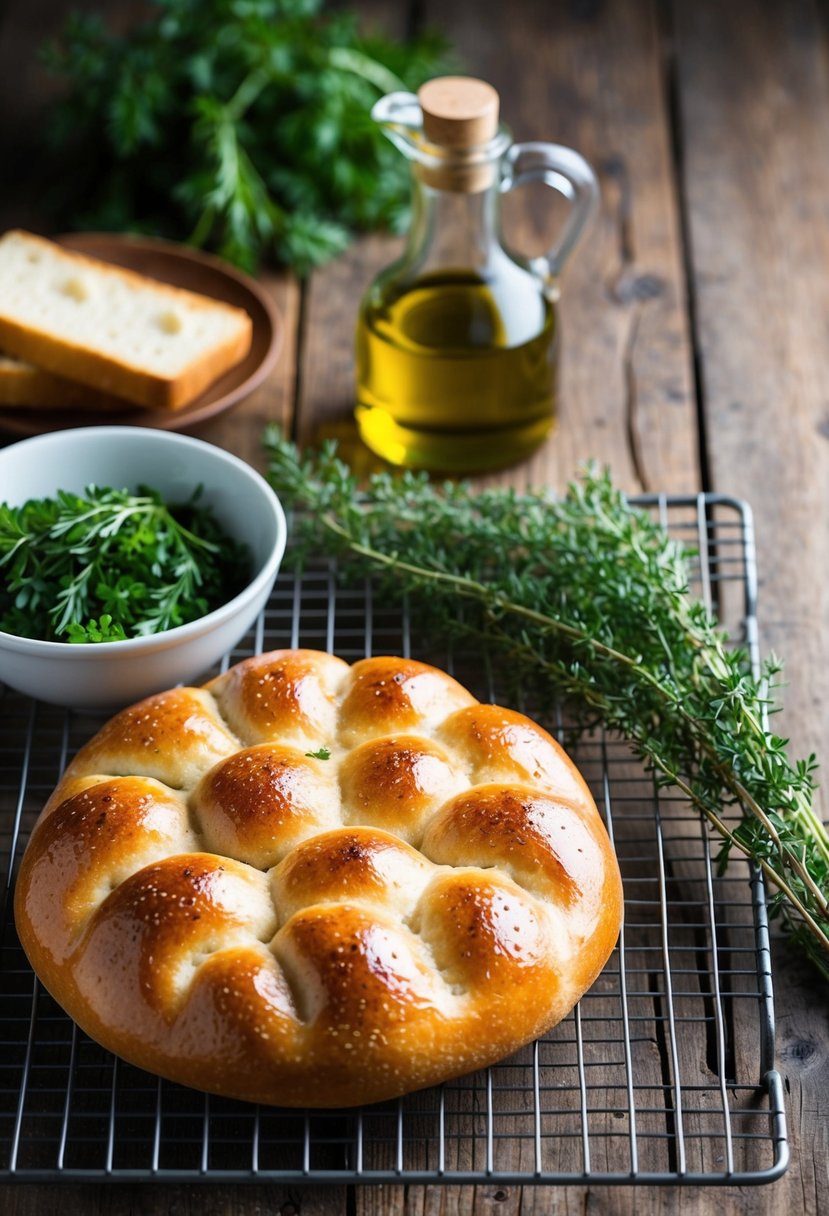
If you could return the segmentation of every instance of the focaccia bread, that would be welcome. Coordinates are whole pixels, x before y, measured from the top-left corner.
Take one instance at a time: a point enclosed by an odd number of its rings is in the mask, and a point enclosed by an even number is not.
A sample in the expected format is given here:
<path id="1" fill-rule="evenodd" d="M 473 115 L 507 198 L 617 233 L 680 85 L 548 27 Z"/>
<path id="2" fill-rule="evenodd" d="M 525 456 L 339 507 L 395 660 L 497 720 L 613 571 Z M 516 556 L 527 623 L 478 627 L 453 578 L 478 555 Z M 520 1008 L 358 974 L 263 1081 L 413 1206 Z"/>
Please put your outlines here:
<path id="1" fill-rule="evenodd" d="M 394 1097 L 496 1062 L 561 1021 L 597 977 L 616 942 L 623 908 L 618 864 L 591 795 L 571 760 L 545 731 L 518 712 L 479 702 L 448 674 L 413 660 L 379 656 L 352 664 L 318 651 L 284 649 L 243 661 L 201 688 L 176 688 L 117 713 L 78 753 L 44 808 L 23 858 L 15 895 L 16 928 L 34 969 L 53 996 L 92 1038 L 138 1066 L 199 1089 L 262 1103 L 326 1107 L 355 1105 Z"/>

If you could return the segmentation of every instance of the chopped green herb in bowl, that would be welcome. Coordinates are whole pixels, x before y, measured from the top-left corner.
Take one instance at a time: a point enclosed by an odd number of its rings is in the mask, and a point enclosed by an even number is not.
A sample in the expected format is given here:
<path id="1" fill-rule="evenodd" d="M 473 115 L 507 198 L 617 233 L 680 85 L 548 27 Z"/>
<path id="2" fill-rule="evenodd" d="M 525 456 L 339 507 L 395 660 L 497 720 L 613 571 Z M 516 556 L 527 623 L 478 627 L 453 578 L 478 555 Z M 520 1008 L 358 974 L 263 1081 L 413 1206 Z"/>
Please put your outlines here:
<path id="1" fill-rule="evenodd" d="M 251 575 L 249 550 L 223 530 L 211 509 L 198 504 L 202 486 L 186 502 L 167 505 L 157 490 L 141 485 L 137 491 L 89 485 L 81 495 L 61 489 L 52 497 L 33 499 L 17 507 L 0 502 L 0 629 L 18 636 L 73 643 L 108 642 L 160 632 L 202 617 L 241 591 Z"/>
<path id="2" fill-rule="evenodd" d="M 149 427 L 98 426 L 46 433 L 0 450 L 0 685 L 70 708 L 117 708 L 181 683 L 201 682 L 248 633 L 266 603 L 285 549 L 286 525 L 279 498 L 254 469 L 218 447 L 191 437 Z"/>

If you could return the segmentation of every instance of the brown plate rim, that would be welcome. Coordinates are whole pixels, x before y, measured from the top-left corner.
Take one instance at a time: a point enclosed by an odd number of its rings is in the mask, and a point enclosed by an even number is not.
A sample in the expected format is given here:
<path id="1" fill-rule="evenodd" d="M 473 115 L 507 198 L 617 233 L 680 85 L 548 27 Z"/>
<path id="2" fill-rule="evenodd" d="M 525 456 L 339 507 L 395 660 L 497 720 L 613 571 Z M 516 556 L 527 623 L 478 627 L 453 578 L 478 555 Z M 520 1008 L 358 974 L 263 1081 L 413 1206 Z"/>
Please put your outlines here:
<path id="1" fill-rule="evenodd" d="M 251 311 L 254 328 L 261 342 L 265 329 L 267 345 L 263 357 L 245 378 L 216 397 L 211 397 L 213 385 L 187 406 L 174 411 L 148 410 L 130 406 L 123 411 L 87 412 L 48 409 L 0 408 L 0 430 L 22 437 L 81 426 L 98 425 L 135 425 L 167 430 L 186 430 L 237 406 L 261 385 L 276 364 L 284 342 L 284 326 L 280 311 L 263 286 L 248 274 L 216 255 L 164 238 L 138 234 L 89 231 L 65 233 L 52 238 L 59 244 L 104 261 L 110 260 L 101 252 L 101 248 L 130 249 L 169 261 L 172 267 L 185 261 L 209 269 L 219 282 L 230 280 L 255 307 Z M 173 272 L 169 275 L 156 272 L 151 276 L 175 286 L 182 285 Z M 233 303 L 240 303 L 235 294 Z"/>

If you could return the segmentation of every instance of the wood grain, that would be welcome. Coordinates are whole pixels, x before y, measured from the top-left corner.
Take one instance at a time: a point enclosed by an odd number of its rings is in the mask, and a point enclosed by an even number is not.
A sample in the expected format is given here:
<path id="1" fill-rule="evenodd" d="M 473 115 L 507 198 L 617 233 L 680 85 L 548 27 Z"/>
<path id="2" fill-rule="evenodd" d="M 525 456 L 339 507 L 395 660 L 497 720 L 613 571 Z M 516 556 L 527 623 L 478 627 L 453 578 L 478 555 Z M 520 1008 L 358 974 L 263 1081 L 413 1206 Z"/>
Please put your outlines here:
<path id="1" fill-rule="evenodd" d="M 559 427 L 537 456 L 499 480 L 562 486 L 590 458 L 610 467 L 624 489 L 697 489 L 699 479 L 695 406 L 680 227 L 671 160 L 669 111 L 662 81 L 660 38 L 655 6 L 642 0 L 617 0 L 616 4 L 550 5 L 541 0 L 527 0 L 519 6 L 461 0 L 449 6 L 426 0 L 423 19 L 450 35 L 473 72 L 492 82 L 502 96 L 502 115 L 517 141 L 542 140 L 573 146 L 587 158 L 599 176 L 602 200 L 599 216 L 564 270 L 561 287 L 562 356 Z M 525 253 L 538 252 L 547 244 L 560 215 L 550 191 L 540 188 L 505 201 L 505 228 L 511 243 Z"/>
<path id="2" fill-rule="evenodd" d="M 813 660 L 829 615 L 829 585 L 813 572 L 826 571 L 829 555 L 829 367 L 825 353 L 829 311 L 829 231 L 826 200 L 829 189 L 829 83 L 820 46 L 821 27 L 810 0 L 778 7 L 740 1 L 729 5 L 678 6 L 676 28 L 686 165 L 685 174 L 698 324 L 699 354 L 713 488 L 745 498 L 753 508 L 757 526 L 762 635 L 769 651 L 785 650 L 790 679 L 784 721 L 801 751 L 829 755 L 829 725 L 823 711 L 829 698 L 829 667 Z"/>
<path id="3" fill-rule="evenodd" d="M 35 0 L 25 4 L 15 0 L 0 0 L 0 145 L 3 149 L 3 182 L 14 182 L 14 191 L 0 191 L 0 230 L 12 226 L 26 226 L 45 233 L 42 211 L 44 196 L 56 188 L 41 122 L 48 106 L 60 96 L 61 84 L 47 69 L 39 53 L 46 43 L 58 36 L 70 11 L 99 13 L 113 31 L 122 32 L 148 10 L 147 0 Z"/>
<path id="4" fill-rule="evenodd" d="M 264 270 L 258 277 L 276 306 L 283 328 L 282 346 L 275 366 L 259 389 L 229 412 L 199 427 L 193 428 L 191 433 L 228 450 L 246 461 L 263 474 L 266 466 L 263 438 L 266 427 L 274 422 L 286 432 L 290 432 L 294 409 L 300 305 L 300 287 L 295 277 L 289 273 Z"/>
<path id="5" fill-rule="evenodd" d="M 149 1187 L 117 1184 L 113 1185 L 57 1185 L 37 1187 L 0 1187 L 0 1208 L 6 1216 L 42 1216 L 46 1212 L 59 1212 L 64 1216 L 167 1216 L 330 1216 L 334 1213 L 347 1213 L 345 1188 L 331 1187 L 280 1188 L 271 1186 L 210 1184 L 206 1185 Z"/>
<path id="6" fill-rule="evenodd" d="M 741 0 L 731 4 L 674 5 L 679 105 L 685 152 L 684 185 L 688 214 L 699 362 L 712 487 L 745 498 L 754 510 L 758 540 L 760 627 L 764 649 L 782 654 L 786 664 L 785 705 L 775 728 L 790 737 L 793 754 L 829 757 L 829 630 L 829 596 L 825 574 L 829 560 L 829 367 L 825 355 L 829 318 L 829 230 L 826 203 L 829 192 L 829 98 L 822 13 L 808 0 L 777 6 Z M 790 1099 L 794 1151 L 792 1168 L 758 1211 L 818 1212 L 817 1194 L 825 1194 L 829 1067 L 829 1031 L 825 995 L 781 944 L 774 952 L 779 1057 Z M 814 1004 L 807 1034 L 802 1011 Z M 818 802 L 824 816 L 829 812 L 825 793 Z"/>
<path id="7" fill-rule="evenodd" d="M 414 13 L 450 35 L 470 71 L 495 83 L 515 138 L 555 140 L 578 148 L 593 162 L 602 183 L 602 209 L 593 229 L 564 272 L 561 309 L 564 339 L 559 430 L 527 464 L 484 482 L 561 485 L 590 456 L 609 465 L 624 488 L 688 492 L 704 484 L 748 499 L 756 515 L 760 554 L 762 638 L 786 658 L 789 684 L 782 723 L 798 751 L 829 756 L 829 609 L 826 576 L 829 541 L 829 275 L 829 94 L 825 8 L 816 0 L 764 1 L 572 0 L 567 4 L 427 1 L 396 6 L 365 0 L 360 10 L 375 23 L 404 33 Z M 29 1216 L 59 1207 L 67 1213 L 236 1216 L 267 1212 L 290 1216 L 582 1216 L 710 1216 L 717 1212 L 773 1216 L 782 1211 L 815 1216 L 829 1205 L 827 1093 L 829 1089 L 829 1002 L 793 953 L 777 945 L 774 952 L 779 1066 L 786 1084 L 793 1164 L 781 1182 L 760 1188 L 439 1186 L 359 1188 L 40 1186 L 0 1188 L 0 1211 Z M 198 431 L 262 468 L 260 434 L 265 421 L 277 419 L 306 439 L 338 433 L 362 466 L 350 416 L 353 399 L 352 334 L 357 298 L 374 273 L 394 255 L 399 242 L 380 236 L 365 239 L 302 287 L 289 276 L 269 273 L 265 280 L 286 322 L 286 346 L 269 382 L 238 409 Z M 4 165 L 15 166 L 0 197 L 0 226 L 37 222 L 37 197 L 14 176 L 37 165 L 33 121 L 50 87 L 32 54 L 71 5 L 47 0 L 6 0 L 0 8 L 0 140 Z M 559 215 L 544 191 L 528 190 L 505 207 L 509 238 L 526 253 L 543 247 Z M 708 1066 L 698 1029 L 681 1044 L 683 1070 Z M 85 4 L 125 22 L 140 6 L 109 1 Z M 643 1040 L 638 1067 L 661 1075 L 656 1046 Z"/>

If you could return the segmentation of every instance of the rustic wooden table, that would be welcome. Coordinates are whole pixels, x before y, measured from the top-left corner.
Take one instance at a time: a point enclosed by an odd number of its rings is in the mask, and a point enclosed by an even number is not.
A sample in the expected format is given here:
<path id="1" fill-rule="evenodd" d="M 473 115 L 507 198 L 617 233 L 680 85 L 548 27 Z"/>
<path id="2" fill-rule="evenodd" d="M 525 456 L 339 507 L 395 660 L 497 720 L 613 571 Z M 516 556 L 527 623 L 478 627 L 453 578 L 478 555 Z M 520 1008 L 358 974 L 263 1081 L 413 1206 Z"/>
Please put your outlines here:
<path id="1" fill-rule="evenodd" d="M 588 457 L 607 464 L 625 490 L 677 493 L 710 489 L 747 499 L 756 514 L 759 574 L 762 648 L 784 655 L 789 682 L 781 722 L 795 752 L 829 758 L 829 263 L 829 10 L 821 0 L 695 0 L 535 0 L 373 3 L 364 12 L 401 34 L 413 19 L 446 31 L 471 72 L 490 80 L 501 92 L 504 116 L 519 139 L 550 139 L 576 147 L 591 161 L 601 181 L 602 201 L 598 220 L 564 276 L 561 310 L 564 342 L 560 421 L 554 437 L 527 463 L 490 479 L 502 483 L 562 486 Z M 59 1208 L 66 1213 L 241 1214 L 428 1213 L 639 1213 L 814 1213 L 829 1211 L 829 1019 L 829 996 L 787 948 L 773 943 L 778 1064 L 785 1086 L 792 1161 L 782 1180 L 756 1188 L 524 1187 L 293 1189 L 238 1187 L 29 1186 L 4 1189 L 0 1206 L 16 1216 Z M 196 432 L 262 467 L 259 440 L 265 420 L 280 419 L 304 441 L 341 426 L 351 410 L 353 306 L 363 286 L 398 246 L 392 239 L 373 236 L 302 285 L 283 273 L 262 275 L 286 322 L 284 352 L 268 383 L 237 409 Z M 30 145 L 31 121 L 46 87 L 31 50 L 59 22 L 67 6 L 43 0 L 7 0 L 0 7 L 0 153 L 3 226 L 38 222 L 9 167 L 40 153 Z M 514 241 L 529 249 L 545 239 L 533 201 L 510 215 Z M 125 11 L 115 3 L 87 7 Z"/>

